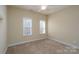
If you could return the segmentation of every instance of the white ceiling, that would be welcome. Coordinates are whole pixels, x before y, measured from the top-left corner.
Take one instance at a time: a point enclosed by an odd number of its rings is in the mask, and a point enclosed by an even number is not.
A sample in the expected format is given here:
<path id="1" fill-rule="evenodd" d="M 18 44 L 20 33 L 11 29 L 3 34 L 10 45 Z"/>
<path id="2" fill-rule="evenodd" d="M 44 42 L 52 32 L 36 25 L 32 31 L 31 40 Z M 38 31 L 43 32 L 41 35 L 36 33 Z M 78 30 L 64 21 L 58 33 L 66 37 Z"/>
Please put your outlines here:
<path id="1" fill-rule="evenodd" d="M 38 12 L 42 14 L 49 15 L 49 14 L 57 12 L 63 9 L 68 7 L 68 5 L 48 5 L 46 10 L 41 10 L 41 5 L 15 5 L 15 7 L 22 8 L 28 10 L 35 11 L 33 12 Z"/>

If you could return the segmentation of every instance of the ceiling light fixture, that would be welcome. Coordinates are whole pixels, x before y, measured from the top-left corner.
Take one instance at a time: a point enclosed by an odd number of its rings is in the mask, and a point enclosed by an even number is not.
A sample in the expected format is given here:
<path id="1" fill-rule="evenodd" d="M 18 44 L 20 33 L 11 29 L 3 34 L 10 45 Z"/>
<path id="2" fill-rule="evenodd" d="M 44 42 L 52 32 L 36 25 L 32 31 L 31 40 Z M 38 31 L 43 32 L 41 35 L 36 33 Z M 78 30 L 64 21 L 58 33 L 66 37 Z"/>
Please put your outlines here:
<path id="1" fill-rule="evenodd" d="M 44 10 L 48 7 L 45 5 L 43 6 L 41 6 L 41 10 Z"/>

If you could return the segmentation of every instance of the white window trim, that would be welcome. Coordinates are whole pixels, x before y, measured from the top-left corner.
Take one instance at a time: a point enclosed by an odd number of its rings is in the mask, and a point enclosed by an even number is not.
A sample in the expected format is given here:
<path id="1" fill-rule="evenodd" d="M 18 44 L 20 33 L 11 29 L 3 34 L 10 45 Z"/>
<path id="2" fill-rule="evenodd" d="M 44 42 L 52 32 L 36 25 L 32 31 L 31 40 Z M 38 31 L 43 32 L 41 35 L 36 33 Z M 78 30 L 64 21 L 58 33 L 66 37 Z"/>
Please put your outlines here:
<path id="1" fill-rule="evenodd" d="M 23 17 L 23 36 L 32 36 L 32 30 L 31 30 L 31 35 L 28 34 L 25 34 L 25 31 L 24 31 L 25 29 L 24 28 L 25 26 L 24 26 L 24 18 L 26 20 L 30 19 L 32 23 L 32 19 L 29 17 L 29 18 L 28 17 Z M 31 29 L 32 29 L 32 28 Z"/>

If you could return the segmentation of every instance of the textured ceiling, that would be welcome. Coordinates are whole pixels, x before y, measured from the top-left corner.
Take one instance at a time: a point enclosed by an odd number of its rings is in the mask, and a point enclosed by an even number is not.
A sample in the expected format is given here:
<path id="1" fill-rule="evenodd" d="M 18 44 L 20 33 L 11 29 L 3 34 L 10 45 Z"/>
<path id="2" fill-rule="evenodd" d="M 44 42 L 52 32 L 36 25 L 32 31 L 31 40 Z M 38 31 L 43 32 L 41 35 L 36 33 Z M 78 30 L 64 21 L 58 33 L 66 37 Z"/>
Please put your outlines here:
<path id="1" fill-rule="evenodd" d="M 35 11 L 33 12 L 38 12 L 42 14 L 49 15 L 49 14 L 57 12 L 63 9 L 68 7 L 68 5 L 48 5 L 46 10 L 41 10 L 41 5 L 14 5 L 15 7 L 22 8 L 28 10 Z"/>

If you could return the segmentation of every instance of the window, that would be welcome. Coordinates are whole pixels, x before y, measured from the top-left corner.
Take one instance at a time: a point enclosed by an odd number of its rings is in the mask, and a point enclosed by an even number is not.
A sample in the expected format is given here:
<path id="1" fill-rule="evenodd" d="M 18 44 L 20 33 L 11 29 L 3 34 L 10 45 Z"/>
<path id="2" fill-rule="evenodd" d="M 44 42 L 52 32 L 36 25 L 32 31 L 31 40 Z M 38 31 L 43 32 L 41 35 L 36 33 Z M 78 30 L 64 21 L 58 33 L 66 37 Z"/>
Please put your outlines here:
<path id="1" fill-rule="evenodd" d="M 32 19 L 30 18 L 23 18 L 23 34 L 24 36 L 28 35 L 32 35 Z"/>
<path id="2" fill-rule="evenodd" d="M 45 20 L 40 20 L 40 34 L 45 34 Z"/>

